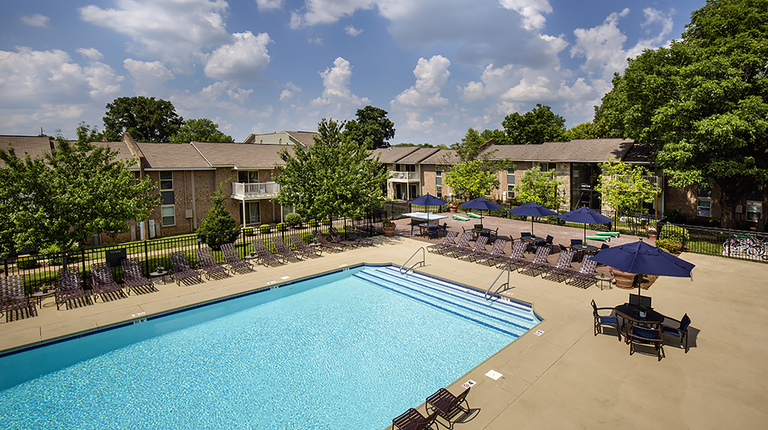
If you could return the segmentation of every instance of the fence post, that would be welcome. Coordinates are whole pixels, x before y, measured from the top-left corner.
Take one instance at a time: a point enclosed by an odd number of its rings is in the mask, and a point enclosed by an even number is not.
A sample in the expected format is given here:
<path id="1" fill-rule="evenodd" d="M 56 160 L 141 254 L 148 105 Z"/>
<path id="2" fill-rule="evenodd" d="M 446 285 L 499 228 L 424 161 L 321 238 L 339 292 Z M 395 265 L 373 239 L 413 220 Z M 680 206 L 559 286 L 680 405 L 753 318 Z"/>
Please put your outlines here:
<path id="1" fill-rule="evenodd" d="M 149 273 L 153 272 L 149 269 L 149 263 L 148 248 L 147 241 L 143 241 L 145 257 L 144 256 L 145 273 L 149 274 Z"/>

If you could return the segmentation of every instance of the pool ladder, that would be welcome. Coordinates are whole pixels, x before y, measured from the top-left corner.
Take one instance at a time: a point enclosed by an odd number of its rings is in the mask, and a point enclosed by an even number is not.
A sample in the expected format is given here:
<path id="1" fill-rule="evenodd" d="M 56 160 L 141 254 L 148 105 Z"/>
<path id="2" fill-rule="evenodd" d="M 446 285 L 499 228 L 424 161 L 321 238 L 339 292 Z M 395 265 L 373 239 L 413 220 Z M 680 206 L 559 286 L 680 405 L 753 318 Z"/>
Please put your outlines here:
<path id="1" fill-rule="evenodd" d="M 420 247 L 406 262 L 402 264 L 399 270 L 401 274 L 406 274 L 410 271 L 412 271 L 415 267 L 420 266 L 422 267 L 425 266 L 425 257 L 426 253 L 424 247 Z M 417 255 L 419 251 L 422 251 L 422 257 L 421 261 L 417 261 L 409 268 L 405 269 L 405 266 Z"/>
<path id="2" fill-rule="evenodd" d="M 497 294 L 501 290 L 505 287 L 509 287 L 510 283 L 510 274 L 509 265 L 507 265 L 499 274 L 497 277 L 485 292 L 484 297 L 487 300 L 489 300 Z M 491 290 L 499 279 L 503 275 L 506 270 L 507 274 L 507 282 L 500 285 L 496 290 L 491 293 Z"/>

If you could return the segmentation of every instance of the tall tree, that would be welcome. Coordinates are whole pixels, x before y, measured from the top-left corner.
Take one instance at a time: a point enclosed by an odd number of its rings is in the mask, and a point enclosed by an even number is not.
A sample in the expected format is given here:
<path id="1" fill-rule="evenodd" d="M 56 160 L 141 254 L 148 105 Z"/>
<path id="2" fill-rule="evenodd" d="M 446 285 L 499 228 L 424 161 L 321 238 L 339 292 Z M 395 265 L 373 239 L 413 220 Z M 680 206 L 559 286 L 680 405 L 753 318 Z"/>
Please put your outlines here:
<path id="1" fill-rule="evenodd" d="M 394 123 L 385 116 L 389 113 L 382 109 L 369 105 L 361 109 L 358 109 L 356 115 L 357 119 L 346 122 L 345 128 L 345 132 L 350 139 L 360 144 L 364 144 L 368 149 L 383 148 L 389 147 L 387 140 L 394 138 L 395 134 Z"/>
<path id="2" fill-rule="evenodd" d="M 134 97 L 120 97 L 106 105 L 107 111 L 103 119 L 105 128 L 104 133 L 108 141 L 120 141 L 124 132 L 129 132 L 134 140 L 140 142 L 168 142 L 171 136 L 177 133 L 184 120 L 178 116 L 172 103 L 161 99 L 157 100 L 153 97 L 136 96 Z"/>
<path id="3" fill-rule="evenodd" d="M 510 144 L 538 144 L 549 141 L 564 141 L 565 121 L 563 117 L 552 112 L 550 106 L 537 104 L 535 108 L 530 112 L 521 115 L 516 112 L 506 116 L 502 123 Z"/>
<path id="4" fill-rule="evenodd" d="M 469 199 L 483 195 L 498 187 L 500 182 L 494 173 L 509 168 L 512 164 L 508 159 L 498 160 L 492 158 L 496 150 L 488 151 L 489 143 L 474 128 L 469 128 L 467 133 L 461 141 L 452 145 L 452 147 L 461 161 L 459 165 L 451 165 L 446 162 L 446 184 L 452 188 L 454 194 L 464 199 Z"/>
<path id="5" fill-rule="evenodd" d="M 556 180 L 555 175 L 555 171 L 542 172 L 538 166 L 525 171 L 524 175 L 519 184 L 515 186 L 516 197 L 518 201 L 526 202 L 534 202 L 543 206 L 556 210 L 566 201 L 559 191 L 562 182 Z"/>
<path id="6" fill-rule="evenodd" d="M 185 120 L 179 129 L 174 135 L 170 137 L 169 141 L 176 143 L 203 142 L 226 143 L 233 143 L 234 141 L 232 137 L 223 133 L 218 129 L 218 125 L 211 120 L 206 118 L 192 119 Z"/>
<path id="7" fill-rule="evenodd" d="M 634 166 L 627 163 L 612 160 L 600 164 L 601 174 L 597 190 L 601 195 L 602 202 L 612 208 L 618 213 L 641 212 L 643 203 L 652 203 L 660 191 L 645 177 L 649 174 L 643 166 Z"/>
<path id="8" fill-rule="evenodd" d="M 709 0 L 703 7 L 693 12 L 681 40 L 673 42 L 670 47 L 648 50 L 630 62 L 623 75 L 616 75 L 613 80 L 613 89 L 604 96 L 598 119 L 605 121 L 611 132 L 655 145 L 657 162 L 664 170 L 672 186 L 717 186 L 721 189 L 722 226 L 733 227 L 736 205 L 748 194 L 763 187 L 768 177 L 768 0 Z"/>
<path id="9" fill-rule="evenodd" d="M 285 164 L 275 166 L 280 174 L 274 180 L 281 186 L 277 199 L 279 204 L 287 206 L 295 206 L 295 210 L 305 218 L 323 218 L 333 216 L 352 216 L 378 204 L 382 199 L 381 189 L 386 183 L 388 174 L 379 161 L 368 158 L 369 152 L 366 146 L 350 138 L 347 134 L 342 132 L 345 123 L 323 119 L 318 125 L 318 135 L 314 138 L 315 144 L 307 149 L 297 145 L 292 147 L 295 152 L 293 156 L 285 149 L 279 154 Z"/>
<path id="10" fill-rule="evenodd" d="M 18 250 L 54 244 L 63 249 L 68 249 L 76 242 L 97 233 L 127 230 L 127 220 L 145 221 L 160 200 L 156 187 L 148 177 L 138 178 L 125 162 L 117 160 L 118 153 L 105 146 L 91 144 L 88 126 L 81 124 L 78 128 L 78 141 L 74 144 L 63 138 L 58 138 L 55 147 L 42 158 L 19 158 L 13 149 L 0 149 L 0 157 L 7 165 L 0 170 L 0 189 L 2 193 L 0 215 L 11 229 L 13 242 Z"/>
<path id="11" fill-rule="evenodd" d="M 499 129 L 492 130 L 484 129 L 479 135 L 486 141 L 494 140 L 497 144 L 504 145 L 509 143 L 507 136 L 503 130 L 497 130 Z"/>

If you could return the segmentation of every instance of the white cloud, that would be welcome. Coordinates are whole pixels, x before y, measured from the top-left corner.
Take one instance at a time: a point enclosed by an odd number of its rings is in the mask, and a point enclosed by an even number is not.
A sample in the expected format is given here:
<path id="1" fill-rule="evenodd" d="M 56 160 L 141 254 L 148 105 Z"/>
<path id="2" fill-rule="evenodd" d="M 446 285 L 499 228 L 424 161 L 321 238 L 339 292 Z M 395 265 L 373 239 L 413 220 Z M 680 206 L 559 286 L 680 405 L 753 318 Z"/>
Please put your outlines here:
<path id="1" fill-rule="evenodd" d="M 549 79 L 544 76 L 539 76 L 534 79 L 530 79 L 525 77 L 515 86 L 506 91 L 501 97 L 501 100 L 519 102 L 538 102 L 552 100 L 553 94 L 550 87 L 551 83 Z"/>
<path id="2" fill-rule="evenodd" d="M 39 27 L 47 27 L 50 20 L 50 18 L 46 16 L 39 14 L 35 14 L 28 16 L 23 16 L 21 19 L 23 23 L 30 26 Z"/>
<path id="3" fill-rule="evenodd" d="M 253 118 L 265 118 L 272 114 L 273 108 L 269 105 L 262 105 L 260 110 L 247 108 L 247 103 L 254 90 L 241 88 L 225 82 L 216 82 L 195 93 L 188 90 L 171 95 L 169 99 L 174 105 L 178 113 L 185 118 L 199 118 L 203 117 L 210 118 L 229 118 L 229 122 L 236 118 L 248 118 L 248 122 Z"/>
<path id="4" fill-rule="evenodd" d="M 323 42 L 322 38 L 316 37 L 314 38 L 308 38 L 308 43 L 318 45 L 322 45 L 323 43 Z"/>
<path id="5" fill-rule="evenodd" d="M 228 5 L 225 0 L 186 0 L 181 8 L 178 0 L 116 0 L 117 9 L 103 9 L 95 5 L 89 5 L 79 9 L 81 19 L 92 24 L 109 28 L 119 33 L 130 36 L 136 44 L 129 48 L 134 52 L 156 58 L 173 65 L 178 71 L 189 74 L 192 70 L 189 63 L 202 56 L 200 51 L 201 47 L 214 46 L 228 42 L 230 38 L 226 31 L 223 15 Z"/>
<path id="6" fill-rule="evenodd" d="M 256 0 L 257 6 L 260 11 L 266 11 L 271 10 L 278 9 L 282 8 L 283 0 Z"/>
<path id="7" fill-rule="evenodd" d="M 319 24 L 326 24 L 333 23 L 343 16 L 351 16 L 358 9 L 371 9 L 374 5 L 383 0 L 346 0 L 342 1 L 334 0 L 305 0 L 305 7 L 300 10 L 296 10 L 292 11 L 290 24 L 291 28 L 296 29 Z"/>
<path id="8" fill-rule="evenodd" d="M 285 84 L 287 88 L 282 91 L 280 95 L 280 101 L 286 102 L 292 100 L 295 94 L 301 92 L 300 88 L 291 82 Z"/>
<path id="9" fill-rule="evenodd" d="M 448 104 L 448 100 L 441 96 L 441 87 L 445 85 L 450 74 L 448 70 L 450 63 L 448 59 L 440 55 L 437 55 L 428 60 L 420 58 L 413 72 L 416 78 L 416 84 L 395 97 L 392 104 L 407 109 L 430 109 L 443 107 Z"/>
<path id="10" fill-rule="evenodd" d="M 553 9 L 547 0 L 500 0 L 499 2 L 501 6 L 507 9 L 514 10 L 523 16 L 524 27 L 529 30 L 539 30 L 543 28 L 546 21 L 544 14 L 547 13 L 552 13 Z"/>
<path id="11" fill-rule="evenodd" d="M 79 48 L 75 51 L 85 57 L 91 61 L 95 61 L 103 59 L 103 55 L 97 49 L 93 48 Z"/>
<path id="12" fill-rule="evenodd" d="M 124 60 L 123 64 L 125 69 L 129 71 L 134 88 L 135 93 L 139 95 L 150 96 L 160 96 L 166 92 L 163 84 L 169 80 L 174 79 L 174 74 L 161 61 L 145 62 L 136 60 L 129 58 Z"/>
<path id="13" fill-rule="evenodd" d="M 601 25 L 588 29 L 578 29 L 574 30 L 577 41 L 570 51 L 572 57 L 582 56 L 586 58 L 581 68 L 588 73 L 610 78 L 614 72 L 623 70 L 626 66 L 627 55 L 623 48 L 627 38 L 618 28 L 619 19 L 628 15 L 630 9 L 626 8 L 620 13 L 613 13 L 607 17 Z"/>
<path id="14" fill-rule="evenodd" d="M 265 46 L 272 41 L 267 33 L 261 33 L 255 37 L 249 30 L 244 33 L 237 33 L 233 35 L 234 43 L 224 45 L 216 49 L 209 57 L 204 69 L 206 76 L 220 80 L 234 82 L 253 82 L 261 79 L 261 75 L 271 59 Z"/>
<path id="15" fill-rule="evenodd" d="M 369 104 L 370 100 L 366 98 L 361 98 L 353 94 L 348 87 L 352 76 L 352 68 L 350 62 L 339 56 L 334 62 L 334 66 L 320 73 L 323 81 L 324 90 L 321 97 L 316 98 L 310 102 L 311 106 L 317 109 L 322 109 L 324 115 L 346 117 L 351 116 L 355 108 Z"/>
<path id="16" fill-rule="evenodd" d="M 362 33 L 364 31 L 361 29 L 356 29 L 353 25 L 349 25 L 345 27 L 345 32 L 349 35 L 355 37 Z"/>

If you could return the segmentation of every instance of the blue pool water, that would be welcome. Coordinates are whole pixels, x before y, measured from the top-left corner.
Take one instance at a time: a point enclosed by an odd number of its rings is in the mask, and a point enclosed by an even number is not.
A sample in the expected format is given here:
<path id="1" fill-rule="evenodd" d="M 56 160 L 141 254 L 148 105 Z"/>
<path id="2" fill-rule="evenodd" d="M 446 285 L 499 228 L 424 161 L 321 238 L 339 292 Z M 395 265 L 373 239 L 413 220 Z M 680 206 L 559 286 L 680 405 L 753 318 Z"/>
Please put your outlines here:
<path id="1" fill-rule="evenodd" d="M 226 429 L 383 429 L 393 417 L 423 402 L 428 395 L 462 376 L 540 321 L 527 305 L 503 301 L 490 302 L 459 287 L 420 275 L 401 276 L 393 267 L 360 267 L 201 307 L 0 357 L 0 423 L 9 428 L 134 429 L 181 428 Z"/>

